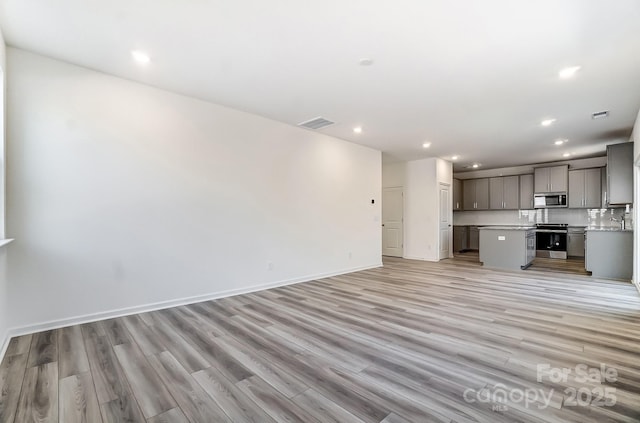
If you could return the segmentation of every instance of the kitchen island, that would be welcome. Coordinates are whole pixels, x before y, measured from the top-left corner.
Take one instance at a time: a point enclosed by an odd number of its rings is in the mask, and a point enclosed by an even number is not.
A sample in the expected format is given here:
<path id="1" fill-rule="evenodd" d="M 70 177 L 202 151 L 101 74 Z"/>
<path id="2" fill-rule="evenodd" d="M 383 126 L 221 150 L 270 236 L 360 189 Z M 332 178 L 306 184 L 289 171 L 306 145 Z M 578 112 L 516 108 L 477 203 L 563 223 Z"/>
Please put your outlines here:
<path id="1" fill-rule="evenodd" d="M 535 227 L 531 226 L 484 226 L 479 228 L 480 233 L 479 254 L 480 261 L 487 267 L 516 270 L 525 269 L 530 266 L 536 254 Z"/>

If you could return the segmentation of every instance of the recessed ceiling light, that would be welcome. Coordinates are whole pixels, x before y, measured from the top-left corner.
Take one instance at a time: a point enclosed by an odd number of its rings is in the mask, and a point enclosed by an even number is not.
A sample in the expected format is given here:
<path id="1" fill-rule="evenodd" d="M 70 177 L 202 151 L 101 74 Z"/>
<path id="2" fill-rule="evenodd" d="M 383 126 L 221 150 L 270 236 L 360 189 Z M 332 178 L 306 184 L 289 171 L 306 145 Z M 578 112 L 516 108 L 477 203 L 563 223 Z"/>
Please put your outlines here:
<path id="1" fill-rule="evenodd" d="M 552 124 L 557 120 L 553 118 L 549 118 L 551 119 L 546 119 L 541 121 L 541 125 L 547 127 L 545 126 L 550 126 Z"/>
<path id="2" fill-rule="evenodd" d="M 563 144 L 569 141 L 565 139 L 559 139 L 555 141 L 554 144 L 558 146 Z"/>
<path id="3" fill-rule="evenodd" d="M 581 68 L 581 66 L 573 66 L 562 69 L 559 73 L 559 77 L 563 79 L 567 79 L 573 77 Z"/>
<path id="4" fill-rule="evenodd" d="M 422 144 L 422 147 L 425 148 L 425 149 L 430 147 L 431 146 L 431 142 L 426 142 Z"/>
<path id="5" fill-rule="evenodd" d="M 130 52 L 132 56 L 135 61 L 141 64 L 148 64 L 151 60 L 149 55 L 139 50 L 134 50 Z"/>
<path id="6" fill-rule="evenodd" d="M 478 168 L 480 165 L 476 163 L 477 164 L 473 164 L 472 167 L 473 168 Z"/>
<path id="7" fill-rule="evenodd" d="M 362 133 L 362 127 L 361 127 L 357 126 L 359 127 L 354 127 L 353 130 L 354 133 L 358 134 Z"/>
<path id="8" fill-rule="evenodd" d="M 561 156 L 566 157 L 570 157 L 571 155 L 571 153 L 565 153 Z"/>
<path id="9" fill-rule="evenodd" d="M 364 66 L 370 66 L 374 63 L 373 59 L 369 58 L 363 58 L 359 61 L 359 65 Z"/>
<path id="10" fill-rule="evenodd" d="M 459 156 L 455 155 L 451 157 L 452 161 L 453 159 L 454 161 L 459 159 Z"/>

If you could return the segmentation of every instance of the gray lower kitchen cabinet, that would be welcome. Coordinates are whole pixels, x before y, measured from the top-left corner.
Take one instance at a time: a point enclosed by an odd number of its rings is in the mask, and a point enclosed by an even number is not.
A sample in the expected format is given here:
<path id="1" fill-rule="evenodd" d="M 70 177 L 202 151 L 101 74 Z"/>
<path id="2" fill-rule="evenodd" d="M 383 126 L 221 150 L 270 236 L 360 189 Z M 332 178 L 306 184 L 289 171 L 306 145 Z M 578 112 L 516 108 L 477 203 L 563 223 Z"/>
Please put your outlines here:
<path id="1" fill-rule="evenodd" d="M 601 208 L 601 179 L 602 172 L 601 168 L 593 168 L 591 169 L 582 169 L 569 171 L 569 180 L 568 203 L 569 208 Z"/>
<path id="2" fill-rule="evenodd" d="M 552 167 L 536 168 L 534 172 L 535 193 L 567 192 L 568 186 L 568 165 L 561 165 Z"/>
<path id="3" fill-rule="evenodd" d="M 463 209 L 463 204 L 462 185 L 462 181 L 458 179 L 453 179 L 453 184 L 452 188 L 453 192 L 452 191 L 453 202 L 452 206 L 454 211 L 459 211 Z"/>
<path id="4" fill-rule="evenodd" d="M 482 178 L 480 179 L 471 179 L 463 181 L 463 210 L 487 210 L 489 207 L 489 182 L 488 178 Z"/>
<path id="5" fill-rule="evenodd" d="M 493 210 L 498 209 L 518 209 L 519 205 L 519 181 L 518 176 L 510 176 L 506 177 L 497 177 L 489 178 L 489 208 Z"/>
<path id="6" fill-rule="evenodd" d="M 519 209 L 526 210 L 530 209 L 534 209 L 534 175 L 531 174 L 519 175 L 519 186 L 520 190 L 519 194 Z"/>
<path id="7" fill-rule="evenodd" d="M 633 230 L 594 230 L 586 229 L 585 234 L 585 270 L 592 272 L 592 276 L 604 278 L 626 280 L 631 280 L 633 271 Z"/>
<path id="8" fill-rule="evenodd" d="M 585 257 L 585 235 L 584 228 L 569 228 L 567 236 L 567 255 L 570 257 Z"/>
<path id="9" fill-rule="evenodd" d="M 480 236 L 479 257 L 484 266 L 496 268 L 515 269 L 523 269 L 529 266 L 535 257 L 535 228 L 531 227 L 525 228 L 497 226 L 480 227 Z"/>
<path id="10" fill-rule="evenodd" d="M 477 226 L 469 226 L 468 229 L 469 233 L 468 234 L 468 248 L 472 250 L 479 250 L 479 230 Z"/>
<path id="11" fill-rule="evenodd" d="M 634 147 L 632 142 L 624 142 L 624 143 L 609 145 L 607 147 L 607 179 L 608 205 L 623 205 L 633 203 L 633 151 Z"/>
<path id="12" fill-rule="evenodd" d="M 454 252 L 461 252 L 469 249 L 468 241 L 468 237 L 469 231 L 467 226 L 459 226 L 457 225 L 453 227 L 453 244 Z"/>

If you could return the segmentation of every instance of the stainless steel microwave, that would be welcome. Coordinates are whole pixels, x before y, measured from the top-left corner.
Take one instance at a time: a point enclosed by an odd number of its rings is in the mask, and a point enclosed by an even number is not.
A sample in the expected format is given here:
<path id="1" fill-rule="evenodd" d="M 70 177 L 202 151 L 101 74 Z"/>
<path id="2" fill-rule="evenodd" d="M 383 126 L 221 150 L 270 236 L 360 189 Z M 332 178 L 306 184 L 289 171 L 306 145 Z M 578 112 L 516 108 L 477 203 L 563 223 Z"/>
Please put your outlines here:
<path id="1" fill-rule="evenodd" d="M 567 207 L 567 193 L 546 193 L 544 194 L 535 194 L 534 199 L 534 208 L 554 208 Z"/>

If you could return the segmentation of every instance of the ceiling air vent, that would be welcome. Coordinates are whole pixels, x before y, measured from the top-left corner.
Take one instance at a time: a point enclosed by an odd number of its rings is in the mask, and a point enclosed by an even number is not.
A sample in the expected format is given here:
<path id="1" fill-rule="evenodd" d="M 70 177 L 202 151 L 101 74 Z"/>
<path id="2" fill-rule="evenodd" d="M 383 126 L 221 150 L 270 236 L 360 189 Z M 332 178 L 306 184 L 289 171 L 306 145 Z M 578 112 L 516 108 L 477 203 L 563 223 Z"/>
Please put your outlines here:
<path id="1" fill-rule="evenodd" d="M 314 130 L 317 130 L 331 125 L 335 123 L 322 117 L 318 117 L 299 123 L 298 126 Z"/>
<path id="2" fill-rule="evenodd" d="M 594 119 L 605 118 L 609 116 L 609 111 L 599 111 L 601 112 L 596 112 L 592 114 L 592 119 Z"/>

